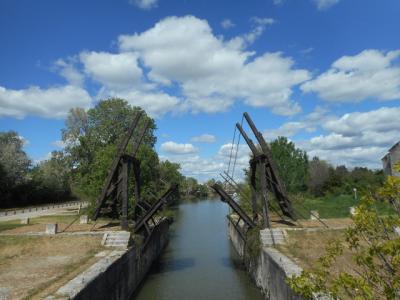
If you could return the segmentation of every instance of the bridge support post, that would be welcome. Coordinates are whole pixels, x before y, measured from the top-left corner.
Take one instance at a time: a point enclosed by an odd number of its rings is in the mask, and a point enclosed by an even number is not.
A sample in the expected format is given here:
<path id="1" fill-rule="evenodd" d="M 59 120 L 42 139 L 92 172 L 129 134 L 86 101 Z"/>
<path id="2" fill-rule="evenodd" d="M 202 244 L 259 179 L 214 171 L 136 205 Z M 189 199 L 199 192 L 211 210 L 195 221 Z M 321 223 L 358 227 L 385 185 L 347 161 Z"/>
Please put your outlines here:
<path id="1" fill-rule="evenodd" d="M 121 184 L 121 202 L 121 228 L 124 230 L 128 230 L 128 191 L 129 193 L 128 186 L 129 167 L 129 163 L 128 159 L 124 158 L 122 161 L 121 173 L 122 177 Z"/>

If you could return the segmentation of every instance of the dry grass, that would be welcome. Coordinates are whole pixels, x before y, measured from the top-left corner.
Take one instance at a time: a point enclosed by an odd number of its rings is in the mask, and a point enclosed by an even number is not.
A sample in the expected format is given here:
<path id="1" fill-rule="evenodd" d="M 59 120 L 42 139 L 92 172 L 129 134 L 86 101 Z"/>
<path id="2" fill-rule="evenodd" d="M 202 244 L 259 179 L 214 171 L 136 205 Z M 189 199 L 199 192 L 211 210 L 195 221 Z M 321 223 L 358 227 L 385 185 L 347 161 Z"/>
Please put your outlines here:
<path id="1" fill-rule="evenodd" d="M 288 231 L 288 238 L 287 243 L 276 246 L 280 251 L 289 257 L 304 269 L 312 268 L 320 257 L 325 254 L 325 248 L 329 241 L 337 239 L 343 240 L 344 230 L 325 230 L 310 232 L 301 230 L 297 231 Z M 336 272 L 340 269 L 341 271 L 345 270 L 349 271 L 355 265 L 350 252 L 345 250 L 342 256 L 338 258 L 337 264 L 333 266 L 332 272 Z"/>
<path id="2" fill-rule="evenodd" d="M 4 236 L 0 238 L 0 286 L 12 288 L 8 299 L 13 299 L 34 298 L 41 299 L 47 294 L 54 291 L 84 269 L 96 261 L 94 254 L 103 249 L 101 245 L 101 236 L 54 236 L 50 237 L 44 236 L 35 237 L 27 236 Z"/>

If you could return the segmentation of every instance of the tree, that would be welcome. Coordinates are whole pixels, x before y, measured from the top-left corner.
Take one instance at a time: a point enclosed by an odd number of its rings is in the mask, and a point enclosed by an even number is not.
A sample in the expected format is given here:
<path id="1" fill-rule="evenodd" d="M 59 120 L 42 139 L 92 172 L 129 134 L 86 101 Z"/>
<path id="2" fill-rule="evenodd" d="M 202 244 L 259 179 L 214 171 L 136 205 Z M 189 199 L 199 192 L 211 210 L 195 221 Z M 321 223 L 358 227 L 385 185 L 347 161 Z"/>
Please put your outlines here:
<path id="1" fill-rule="evenodd" d="M 296 147 L 294 143 L 290 141 L 285 137 L 279 137 L 270 143 L 273 158 L 277 164 L 279 173 L 289 192 L 295 192 L 304 191 L 306 188 L 306 183 L 308 172 L 308 157 L 306 152 Z"/>
<path id="2" fill-rule="evenodd" d="M 143 199 L 152 202 L 157 196 L 154 191 L 159 190 L 159 161 L 158 156 L 153 147 L 156 141 L 154 133 L 156 126 L 154 120 L 149 117 L 141 108 L 130 106 L 124 99 L 112 98 L 100 102 L 94 107 L 85 112 L 84 110 L 76 108 L 71 110 L 66 121 L 66 127 L 62 132 L 63 140 L 67 145 L 66 149 L 70 162 L 70 168 L 73 169 L 72 176 L 75 191 L 79 194 L 93 201 L 98 197 L 107 174 L 116 153 L 117 146 L 125 136 L 133 120 L 136 113 L 142 112 L 142 117 L 139 122 L 138 127 L 143 126 L 145 122 L 150 123 L 136 155 L 141 164 L 141 173 L 142 191 L 141 195 Z M 132 140 L 127 147 L 127 151 L 132 148 Z M 130 198 L 133 199 L 133 189 L 130 189 Z"/>
<path id="3" fill-rule="evenodd" d="M 28 173 L 31 162 L 27 156 L 23 149 L 23 141 L 17 133 L 13 131 L 7 132 L 0 132 L 0 200 L 1 198 L 0 207 L 17 206 L 19 199 L 15 199 L 16 194 L 16 189 L 18 188 L 27 182 L 29 178 Z"/>
<path id="4" fill-rule="evenodd" d="M 53 151 L 50 159 L 41 162 L 36 166 L 33 169 L 31 173 L 32 177 L 33 185 L 36 191 L 35 195 L 36 201 L 40 201 L 40 199 L 51 199 L 51 201 L 57 201 L 62 200 L 70 196 L 70 187 L 69 180 L 70 170 L 66 159 L 62 151 Z"/>
<path id="5" fill-rule="evenodd" d="M 400 299 L 400 237 L 396 230 L 400 225 L 400 178 L 388 176 L 383 186 L 376 192 L 375 197 L 371 194 L 364 196 L 353 217 L 354 225 L 347 229 L 344 240 L 333 241 L 328 245 L 326 253 L 318 261 L 317 265 L 312 269 L 303 271 L 300 276 L 289 279 L 290 286 L 297 292 L 310 299 L 313 294 L 327 294 L 335 298 L 344 296 L 353 299 Z M 353 256 L 355 264 L 350 271 L 340 270 L 336 273 L 331 271 L 332 267 L 345 250 Z M 395 214 L 387 216 L 380 216 L 375 209 L 375 201 L 387 201 L 393 205 Z M 400 163 L 395 167 L 400 171 Z"/>
<path id="6" fill-rule="evenodd" d="M 27 179 L 27 175 L 31 162 L 23 149 L 23 141 L 17 133 L 13 131 L 7 132 L 0 132 L 0 163 L 4 171 L 6 178 L 5 183 L 6 181 L 7 186 L 16 185 L 23 183 Z"/>
<path id="7" fill-rule="evenodd" d="M 324 187 L 329 178 L 330 172 L 330 167 L 328 163 L 319 159 L 318 157 L 314 157 L 309 163 L 308 178 L 307 184 L 310 192 L 316 196 L 322 196 L 324 193 Z"/>

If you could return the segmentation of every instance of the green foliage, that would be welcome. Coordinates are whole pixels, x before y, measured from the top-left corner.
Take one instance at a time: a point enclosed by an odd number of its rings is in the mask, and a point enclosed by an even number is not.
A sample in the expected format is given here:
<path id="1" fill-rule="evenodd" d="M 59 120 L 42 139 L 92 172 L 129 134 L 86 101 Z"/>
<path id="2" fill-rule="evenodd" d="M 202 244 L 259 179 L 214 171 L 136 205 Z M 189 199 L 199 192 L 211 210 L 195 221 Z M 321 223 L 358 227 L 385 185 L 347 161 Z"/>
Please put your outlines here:
<path id="1" fill-rule="evenodd" d="M 27 156 L 23 149 L 23 141 L 19 135 L 14 131 L 10 131 L 8 132 L 0 132 L 0 158 L 1 172 L 2 176 L 1 178 L 2 184 L 4 189 L 10 189 L 14 186 L 24 183 L 27 179 L 27 175 L 31 162 Z"/>
<path id="2" fill-rule="evenodd" d="M 260 230 L 263 229 L 259 226 L 257 226 L 247 231 L 246 239 L 246 247 L 247 253 L 249 258 L 253 260 L 258 258 L 260 254 L 262 247 L 261 241 L 260 238 Z"/>
<path id="3" fill-rule="evenodd" d="M 132 107 L 124 100 L 116 98 L 112 98 L 107 100 L 101 101 L 93 108 L 89 109 L 87 112 L 79 108 L 71 109 L 66 121 L 66 128 L 62 130 L 63 141 L 66 143 L 66 151 L 70 159 L 70 168 L 73 169 L 73 177 L 74 191 L 79 194 L 94 202 L 100 193 L 105 179 L 117 151 L 117 147 L 126 134 L 137 112 L 142 111 L 144 116 L 139 120 L 139 126 L 143 126 L 145 122 L 150 122 L 150 126 L 146 132 L 137 153 L 137 157 L 141 163 L 142 194 L 141 195 L 143 199 L 151 202 L 155 197 L 152 193 L 157 185 L 157 179 L 159 174 L 159 170 L 158 166 L 159 162 L 158 157 L 153 148 L 156 141 L 154 131 L 156 128 L 154 120 L 147 116 L 140 107 Z M 130 190 L 130 198 L 133 199 L 133 189 Z M 132 147 L 132 145 L 128 145 L 128 149 Z"/>
<path id="4" fill-rule="evenodd" d="M 306 186 L 308 171 L 308 157 L 306 152 L 296 147 L 294 143 L 290 141 L 285 137 L 279 137 L 270 143 L 270 146 L 272 153 L 273 158 L 277 164 L 279 173 L 286 187 L 289 192 L 297 192 L 306 190 Z"/>
<path id="5" fill-rule="evenodd" d="M 69 197 L 69 169 L 65 158 L 61 152 L 53 152 L 50 159 L 42 162 L 31 168 L 31 162 L 24 151 L 23 148 L 24 141 L 15 131 L 0 133 L 0 207 L 14 207 L 47 202 L 54 202 L 64 200 Z"/>
<path id="6" fill-rule="evenodd" d="M 400 236 L 395 232 L 395 228 L 400 226 L 400 210 L 398 210 L 400 187 L 400 179 L 389 176 L 382 187 L 377 192 L 380 199 L 388 201 L 393 205 L 396 213 L 388 216 L 381 216 L 375 208 L 377 200 L 371 194 L 363 197 L 361 202 L 356 209 L 356 213 L 353 218 L 354 225 L 346 230 L 344 241 L 336 241 L 327 246 L 326 253 L 319 260 L 314 268 L 303 271 L 301 275 L 288 280 L 289 284 L 294 291 L 310 299 L 313 293 L 320 294 L 329 294 L 335 297 L 347 297 L 351 299 L 398 299 L 400 291 Z M 342 269 L 335 273 L 331 272 L 332 267 L 344 251 L 350 252 L 356 264 L 348 271 Z"/>
<path id="7" fill-rule="evenodd" d="M 53 151 L 50 159 L 41 162 L 31 170 L 32 182 L 35 188 L 35 195 L 30 196 L 37 199 L 43 198 L 46 199 L 50 199 L 54 202 L 64 200 L 70 196 L 70 189 L 69 178 L 70 172 L 67 160 L 64 156 L 63 152 L 59 151 Z"/>

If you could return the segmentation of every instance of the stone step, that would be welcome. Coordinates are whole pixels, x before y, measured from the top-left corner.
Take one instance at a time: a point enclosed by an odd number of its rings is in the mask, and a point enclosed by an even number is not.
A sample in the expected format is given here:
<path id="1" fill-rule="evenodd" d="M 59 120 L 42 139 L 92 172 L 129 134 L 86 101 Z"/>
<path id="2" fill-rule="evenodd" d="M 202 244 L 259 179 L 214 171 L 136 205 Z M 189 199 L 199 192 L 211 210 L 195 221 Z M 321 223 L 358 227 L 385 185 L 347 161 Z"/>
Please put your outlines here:
<path id="1" fill-rule="evenodd" d="M 130 233 L 128 232 L 109 232 L 109 233 L 104 234 L 102 243 L 104 246 L 119 247 L 127 247 L 129 242 L 130 237 Z"/>
<path id="2" fill-rule="evenodd" d="M 285 243 L 285 239 L 286 239 L 285 235 L 283 231 L 279 229 L 265 229 L 260 231 L 260 237 L 261 241 L 264 246 L 268 246 L 276 244 L 281 244 Z"/>

